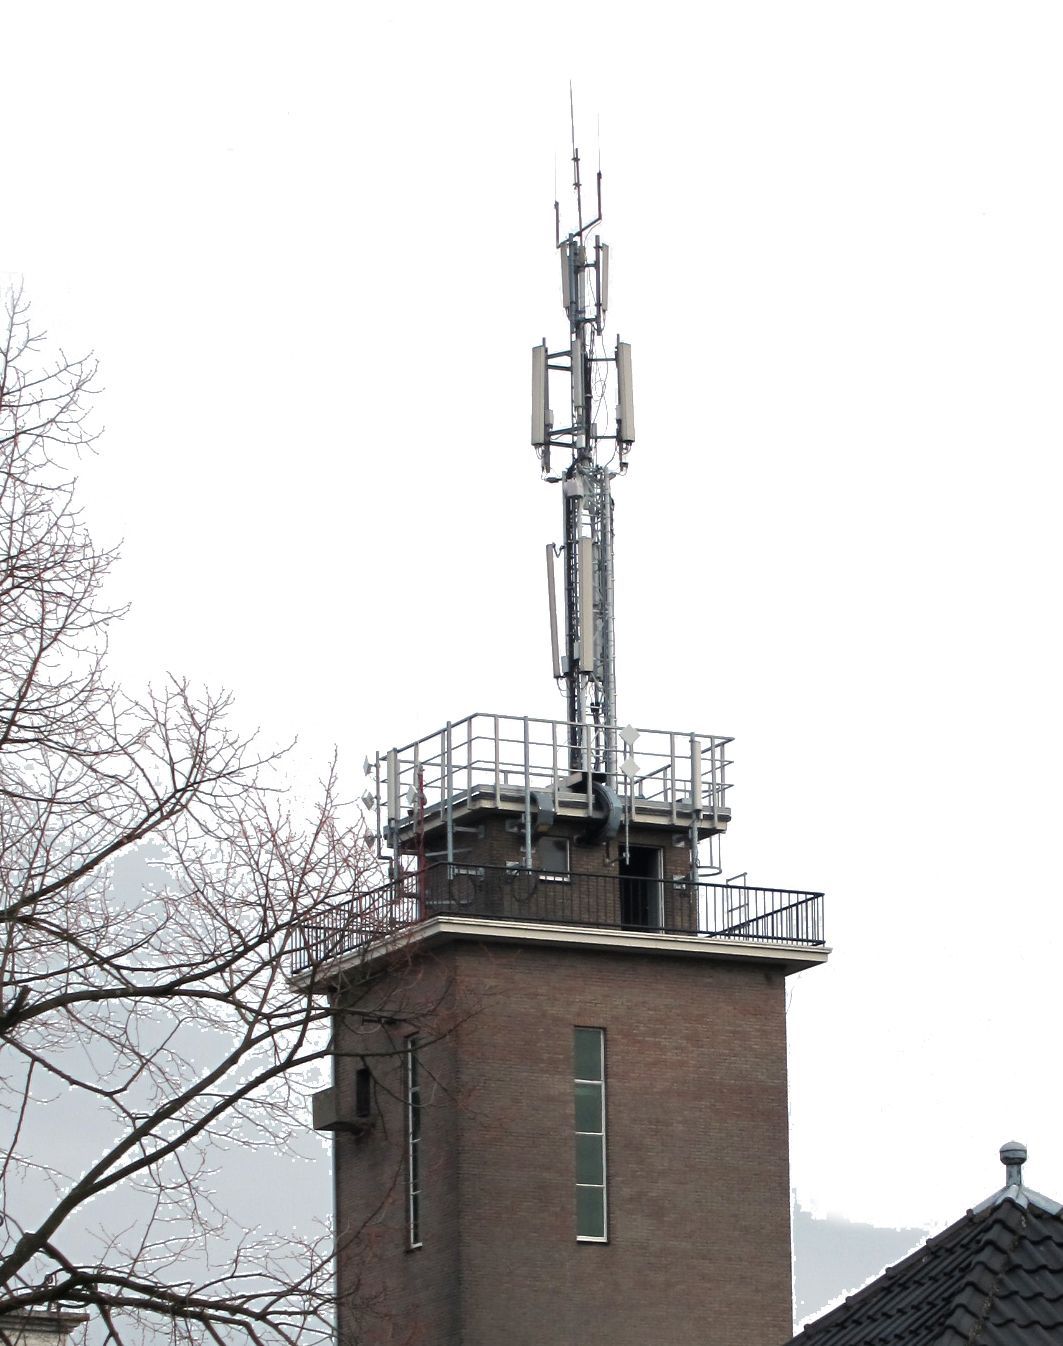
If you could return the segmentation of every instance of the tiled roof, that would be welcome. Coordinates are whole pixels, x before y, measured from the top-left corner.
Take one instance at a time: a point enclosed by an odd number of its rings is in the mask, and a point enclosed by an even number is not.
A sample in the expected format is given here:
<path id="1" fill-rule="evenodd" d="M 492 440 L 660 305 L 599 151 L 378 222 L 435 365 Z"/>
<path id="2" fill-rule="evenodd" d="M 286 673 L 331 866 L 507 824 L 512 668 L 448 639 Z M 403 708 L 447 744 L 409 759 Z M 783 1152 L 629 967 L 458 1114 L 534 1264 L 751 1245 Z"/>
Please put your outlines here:
<path id="1" fill-rule="evenodd" d="M 836 1308 L 805 1327 L 792 1341 L 793 1346 L 1059 1346 L 1063 1341 L 1063 1216 L 1058 1205 L 1020 1186 L 1008 1186 L 998 1196 L 968 1214 Z"/>

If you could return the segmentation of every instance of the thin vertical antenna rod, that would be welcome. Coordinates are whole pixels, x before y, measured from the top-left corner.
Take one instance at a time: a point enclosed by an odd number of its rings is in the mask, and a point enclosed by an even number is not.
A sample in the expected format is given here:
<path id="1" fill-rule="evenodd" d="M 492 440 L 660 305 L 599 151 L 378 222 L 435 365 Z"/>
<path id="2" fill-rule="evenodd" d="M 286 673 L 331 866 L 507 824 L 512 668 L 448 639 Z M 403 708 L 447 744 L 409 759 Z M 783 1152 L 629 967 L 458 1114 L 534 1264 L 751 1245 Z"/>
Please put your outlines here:
<path id="1" fill-rule="evenodd" d="M 586 236 L 602 219 L 601 170 L 597 174 L 595 218 L 584 221 L 580 158 L 575 135 L 573 95 L 570 84 L 573 182 L 577 226 L 562 238 L 560 204 L 555 200 L 555 234 L 562 267 L 562 300 L 569 326 L 568 348 L 548 352 L 545 342 L 533 352 L 533 437 L 545 479 L 562 487 L 565 636 L 559 676 L 565 686 L 570 770 L 581 771 L 586 763 L 612 787 L 617 773 L 612 480 L 625 472 L 633 438 L 630 345 L 618 342 L 612 354 L 599 353 L 608 303 L 609 248 L 596 236 L 590 249 Z M 554 427 L 549 394 L 549 372 L 568 375 L 570 423 Z M 595 419 L 605 411 L 610 370 L 616 368 L 616 413 L 610 426 Z M 569 461 L 552 472 L 551 450 L 567 451 Z"/>

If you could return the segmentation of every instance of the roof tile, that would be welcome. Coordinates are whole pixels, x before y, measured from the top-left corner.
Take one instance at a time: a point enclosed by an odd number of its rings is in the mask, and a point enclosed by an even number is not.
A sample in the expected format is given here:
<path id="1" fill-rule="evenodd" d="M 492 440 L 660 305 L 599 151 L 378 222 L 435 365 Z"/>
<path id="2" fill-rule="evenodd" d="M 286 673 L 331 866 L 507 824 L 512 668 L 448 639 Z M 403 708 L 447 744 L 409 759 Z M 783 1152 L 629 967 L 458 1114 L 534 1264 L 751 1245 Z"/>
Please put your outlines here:
<path id="1" fill-rule="evenodd" d="M 1001 1194 L 1002 1198 L 966 1215 L 842 1304 L 809 1325 L 792 1339 L 793 1346 L 1059 1346 L 1063 1339 L 1063 1214 Z"/>

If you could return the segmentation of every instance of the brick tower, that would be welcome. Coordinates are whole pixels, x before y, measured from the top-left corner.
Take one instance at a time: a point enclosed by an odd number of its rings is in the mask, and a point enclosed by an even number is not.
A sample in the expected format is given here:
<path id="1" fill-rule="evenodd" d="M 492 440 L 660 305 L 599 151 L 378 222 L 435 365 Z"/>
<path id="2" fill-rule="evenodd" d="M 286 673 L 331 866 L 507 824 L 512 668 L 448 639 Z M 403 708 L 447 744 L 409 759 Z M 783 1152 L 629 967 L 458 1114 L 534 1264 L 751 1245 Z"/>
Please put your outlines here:
<path id="1" fill-rule="evenodd" d="M 608 249 L 589 234 L 601 218 L 601 174 L 594 219 L 585 225 L 578 151 L 573 153 L 577 227 L 558 242 L 569 342 L 561 351 L 534 350 L 532 436 L 546 480 L 561 487 L 564 542 L 548 549 L 554 670 L 568 700 L 565 720 L 476 713 L 369 762 L 384 882 L 336 909 L 331 927 L 311 930 L 300 978 L 333 998 L 334 1084 L 315 1098 L 314 1126 L 334 1133 L 339 1344 L 345 1346 L 775 1346 L 792 1333 L 784 978 L 825 959 L 820 894 L 719 883 L 719 841 L 729 822 L 727 737 L 620 725 L 615 709 L 611 482 L 625 471 L 634 433 L 629 346 L 601 355 L 608 298 Z M 569 384 L 571 423 L 555 428 L 550 408 L 551 374 Z M 609 376 L 615 376 L 617 408 L 608 436 L 592 419 Z M 554 562 L 563 573 L 563 626 L 554 607 Z"/>

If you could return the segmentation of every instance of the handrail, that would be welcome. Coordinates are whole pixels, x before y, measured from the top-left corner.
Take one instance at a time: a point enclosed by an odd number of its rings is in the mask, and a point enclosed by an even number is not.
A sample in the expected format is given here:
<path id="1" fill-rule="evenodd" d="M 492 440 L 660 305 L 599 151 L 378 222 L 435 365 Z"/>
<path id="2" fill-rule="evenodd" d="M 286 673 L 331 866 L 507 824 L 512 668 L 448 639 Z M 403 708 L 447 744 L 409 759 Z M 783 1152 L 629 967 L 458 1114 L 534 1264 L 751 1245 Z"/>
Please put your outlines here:
<path id="1" fill-rule="evenodd" d="M 566 728 L 583 728 L 580 721 L 559 720 L 538 716 L 524 716 L 495 712 L 474 711 L 462 719 L 451 722 L 451 728 L 457 730 L 479 719 L 490 721 L 527 721 L 531 724 L 548 726 L 557 724 Z M 407 752 L 419 744 L 435 738 L 440 731 L 436 730 L 395 749 L 399 753 Z M 723 746 L 734 741 L 733 736 L 702 734 L 697 734 L 696 737 Z M 663 734 L 675 732 L 646 726 L 633 726 L 639 734 Z M 619 729 L 619 725 L 602 726 L 604 730 Z"/>
<path id="2" fill-rule="evenodd" d="M 824 946 L 822 892 L 675 880 L 636 878 L 613 874 L 550 873 L 523 867 L 502 867 L 440 862 L 352 897 L 303 929 L 304 948 L 294 970 L 303 971 L 371 948 L 376 942 L 438 916 L 466 916 L 486 920 L 545 923 L 632 932 L 693 935 L 705 939 L 787 945 Z"/>
<path id="3" fill-rule="evenodd" d="M 623 792 L 631 808 L 668 809 L 671 821 L 704 817 L 716 824 L 726 811 L 729 737 L 705 734 L 682 734 L 668 730 L 640 729 L 628 755 L 636 765 L 624 781 L 611 779 L 608 752 L 599 762 L 590 739 L 606 744 L 621 732 L 617 725 L 592 727 L 566 720 L 476 713 L 377 757 L 376 830 L 378 853 L 394 848 L 398 829 L 408 824 L 410 815 L 404 802 L 414 786 L 424 795 L 427 812 L 442 814 L 447 830 L 448 851 L 452 851 L 453 809 L 483 790 L 499 805 L 504 788 L 520 789 L 528 817 L 532 791 L 550 791 L 558 802 L 571 787 L 573 775 L 587 777 L 587 786 L 577 791 L 592 809 L 591 777 Z M 574 740 L 583 738 L 578 768 L 572 756 Z"/>

